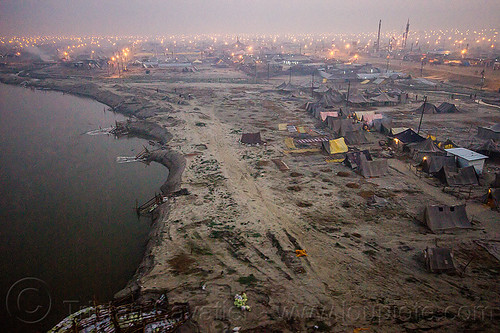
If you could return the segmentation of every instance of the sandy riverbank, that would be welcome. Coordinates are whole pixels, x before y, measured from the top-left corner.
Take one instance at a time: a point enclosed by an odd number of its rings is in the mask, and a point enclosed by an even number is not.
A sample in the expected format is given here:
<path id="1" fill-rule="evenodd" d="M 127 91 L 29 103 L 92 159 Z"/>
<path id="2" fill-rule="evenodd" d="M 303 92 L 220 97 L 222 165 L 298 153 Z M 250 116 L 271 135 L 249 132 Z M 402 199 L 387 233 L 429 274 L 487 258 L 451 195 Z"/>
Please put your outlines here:
<path id="1" fill-rule="evenodd" d="M 404 158 L 389 158 L 389 173 L 382 178 L 364 179 L 342 164 L 326 162 L 323 154 L 296 155 L 288 153 L 284 140 L 291 134 L 277 129 L 279 123 L 300 125 L 310 129 L 322 129 L 321 124 L 304 111 L 303 106 L 310 98 L 306 95 L 290 98 L 273 91 L 271 84 L 222 83 L 213 77 L 240 79 L 243 74 L 230 69 L 202 69 L 196 73 L 174 74 L 153 70 L 148 77 L 138 70 L 121 79 L 93 79 L 92 84 L 113 96 L 118 95 L 137 107 L 145 105 L 147 111 L 164 110 L 148 117 L 148 121 L 167 129 L 174 135 L 167 145 L 186 158 L 182 187 L 189 189 L 189 195 L 174 198 L 159 208 L 144 260 L 127 292 L 166 292 L 170 302 L 189 302 L 194 313 L 183 331 L 206 332 L 230 331 L 236 326 L 247 332 L 295 332 L 320 331 L 347 332 L 359 327 L 369 327 L 372 332 L 495 330 L 498 326 L 496 310 L 485 317 L 464 317 L 461 309 L 496 308 L 498 272 L 498 263 L 480 250 L 473 240 L 494 236 L 498 231 L 498 214 L 473 200 L 467 201 L 469 215 L 474 217 L 474 230 L 456 235 L 433 235 L 417 219 L 427 203 L 458 204 L 467 200 L 443 192 L 434 179 L 420 177 L 410 170 Z M 422 129 L 443 138 L 467 143 L 471 126 L 498 122 L 500 117 L 490 109 L 465 100 L 455 102 L 463 112 L 452 115 L 426 115 Z M 433 275 L 426 272 L 421 250 L 436 244 L 453 248 L 457 265 L 463 268 L 474 257 L 463 276 Z M 378 109 L 393 118 L 397 126 L 417 126 L 419 119 L 414 110 L 418 105 L 407 104 Z M 238 143 L 241 133 L 260 131 L 267 146 L 249 147 Z M 370 143 L 359 147 L 371 151 L 376 158 L 383 158 L 378 141 L 387 139 L 379 133 L 368 133 Z M 233 305 L 234 295 L 246 291 L 252 312 L 241 311 Z M 57 80 L 57 86 L 77 86 L 74 79 L 44 79 L 43 86 Z M 272 159 L 282 159 L 291 170 L 282 173 L 272 164 Z M 388 201 L 382 206 L 370 205 L 367 198 L 374 194 Z M 441 95 L 429 94 L 429 101 L 435 103 L 445 101 Z M 309 256 L 299 258 L 295 256 L 295 249 L 306 249 Z M 195 96 L 188 101 L 179 96 L 178 91 Z"/>

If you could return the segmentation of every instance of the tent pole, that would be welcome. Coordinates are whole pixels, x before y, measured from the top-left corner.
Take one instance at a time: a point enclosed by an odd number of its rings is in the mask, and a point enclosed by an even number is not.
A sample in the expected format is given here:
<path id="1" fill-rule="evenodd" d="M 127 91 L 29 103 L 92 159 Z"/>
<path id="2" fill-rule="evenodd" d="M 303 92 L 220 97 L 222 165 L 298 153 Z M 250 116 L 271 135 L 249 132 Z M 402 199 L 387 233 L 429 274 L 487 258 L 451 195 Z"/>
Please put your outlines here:
<path id="1" fill-rule="evenodd" d="M 420 132 L 421 125 L 422 123 L 423 117 L 425 110 L 427 100 L 427 96 L 424 96 L 423 109 L 422 111 L 420 120 L 418 129 L 417 134 L 421 133 Z"/>

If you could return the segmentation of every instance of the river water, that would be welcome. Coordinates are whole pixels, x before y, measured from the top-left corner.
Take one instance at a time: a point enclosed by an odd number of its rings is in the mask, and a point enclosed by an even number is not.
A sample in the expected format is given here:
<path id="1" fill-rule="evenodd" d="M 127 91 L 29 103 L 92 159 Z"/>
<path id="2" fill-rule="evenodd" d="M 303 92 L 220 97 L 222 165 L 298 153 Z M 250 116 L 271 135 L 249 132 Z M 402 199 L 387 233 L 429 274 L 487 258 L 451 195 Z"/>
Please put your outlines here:
<path id="1" fill-rule="evenodd" d="M 145 248 L 149 226 L 147 219 L 138 219 L 134 210 L 136 199 L 141 203 L 151 198 L 169 174 L 166 168 L 156 163 L 147 166 L 141 162 L 117 164 L 117 157 L 135 156 L 147 142 L 137 138 L 116 139 L 107 135 L 89 135 L 85 132 L 111 126 L 125 117 L 105 110 L 105 106 L 92 100 L 62 94 L 58 92 L 34 91 L 19 87 L 0 84 L 0 323 L 1 331 L 31 331 L 46 330 L 68 314 L 94 300 L 101 303 L 111 300 L 114 293 L 124 287 L 140 263 Z"/>

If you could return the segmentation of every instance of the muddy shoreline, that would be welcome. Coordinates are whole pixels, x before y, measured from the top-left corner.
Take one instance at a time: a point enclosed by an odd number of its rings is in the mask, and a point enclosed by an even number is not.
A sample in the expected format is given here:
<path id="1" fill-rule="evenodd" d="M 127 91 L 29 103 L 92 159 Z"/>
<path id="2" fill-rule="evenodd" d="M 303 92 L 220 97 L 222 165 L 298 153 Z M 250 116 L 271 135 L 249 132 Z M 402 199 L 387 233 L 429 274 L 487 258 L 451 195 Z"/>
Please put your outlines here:
<path id="1" fill-rule="evenodd" d="M 138 118 L 136 114 L 141 112 L 140 108 L 135 109 L 126 103 L 125 97 L 106 91 L 94 83 L 74 84 L 66 84 L 62 82 L 47 82 L 43 80 L 16 76 L 12 74 L 0 74 L 0 83 L 15 85 L 38 89 L 43 89 L 62 92 L 76 96 L 89 98 L 106 105 L 114 111 L 131 118 L 125 123 L 129 134 L 148 140 L 154 140 L 165 146 L 172 138 L 172 134 L 165 128 L 153 122 L 145 120 L 140 114 Z M 167 202 L 154 212 L 146 246 L 141 263 L 127 285 L 114 295 L 114 300 L 119 300 L 138 296 L 141 288 L 138 282 L 140 278 L 154 267 L 153 256 L 151 252 L 154 245 L 161 237 L 160 233 L 161 227 L 156 223 L 169 214 L 169 203 Z M 182 154 L 170 149 L 150 152 L 148 160 L 160 163 L 169 170 L 166 181 L 159 187 L 163 194 L 168 195 L 181 190 L 182 175 L 186 165 L 186 159 Z"/>

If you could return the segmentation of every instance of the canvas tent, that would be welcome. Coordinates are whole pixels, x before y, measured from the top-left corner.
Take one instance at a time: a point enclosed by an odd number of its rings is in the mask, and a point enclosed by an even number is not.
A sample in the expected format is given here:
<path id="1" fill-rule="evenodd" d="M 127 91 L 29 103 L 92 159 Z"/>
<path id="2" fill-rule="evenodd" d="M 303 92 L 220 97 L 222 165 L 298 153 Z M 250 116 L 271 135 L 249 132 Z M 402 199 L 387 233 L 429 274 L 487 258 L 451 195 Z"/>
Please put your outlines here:
<path id="1" fill-rule="evenodd" d="M 345 142 L 343 137 L 334 140 L 324 141 L 322 143 L 323 147 L 327 153 L 331 155 L 333 154 L 344 153 L 348 151 L 348 148 Z"/>
<path id="2" fill-rule="evenodd" d="M 424 255 L 426 266 L 429 272 L 434 273 L 452 273 L 457 272 L 453 261 L 453 257 L 452 253 L 450 249 L 444 248 L 426 248 L 424 251 Z"/>
<path id="3" fill-rule="evenodd" d="M 369 143 L 369 142 L 365 135 L 364 131 L 360 130 L 353 130 L 355 131 L 350 131 L 342 133 L 342 134 L 346 141 L 349 145 L 356 145 Z"/>
<path id="4" fill-rule="evenodd" d="M 390 96 L 383 92 L 381 92 L 378 96 L 372 97 L 370 100 L 374 102 L 377 105 L 396 105 L 398 102 L 398 100 L 399 99 L 390 97 Z"/>
<path id="5" fill-rule="evenodd" d="M 397 148 L 402 148 L 402 149 L 406 148 L 408 144 L 421 142 L 427 140 L 415 132 L 411 129 L 408 129 L 404 131 L 397 134 L 393 136 L 393 141 Z"/>
<path id="6" fill-rule="evenodd" d="M 478 132 L 477 136 L 482 139 L 486 140 L 491 139 L 495 141 L 500 142 L 500 123 L 498 123 L 494 125 L 489 127 L 478 127 Z"/>
<path id="7" fill-rule="evenodd" d="M 489 139 L 483 143 L 473 146 L 474 150 L 487 156 L 492 157 L 500 156 L 500 141 L 498 142 L 495 141 L 491 139 Z"/>
<path id="8" fill-rule="evenodd" d="M 380 160 L 375 160 L 369 161 L 364 155 L 360 155 L 360 165 L 359 170 L 361 175 L 366 178 L 379 177 L 385 175 L 388 171 L 388 163 L 386 159 Z"/>
<path id="9" fill-rule="evenodd" d="M 425 207 L 424 214 L 424 222 L 433 233 L 439 233 L 464 229 L 470 229 L 472 226 L 467 216 L 465 205 L 450 206 L 444 205 L 429 205 Z"/>
<path id="10" fill-rule="evenodd" d="M 438 112 L 441 113 L 459 113 L 459 111 L 456 107 L 455 104 L 444 102 L 439 106 L 437 108 Z"/>
<path id="11" fill-rule="evenodd" d="M 445 156 L 430 156 L 422 160 L 422 170 L 427 173 L 429 174 L 433 174 L 437 173 L 441 170 L 443 166 L 448 166 L 454 168 L 456 168 L 456 162 L 454 158 L 455 157 Z"/>
<path id="12" fill-rule="evenodd" d="M 377 131 L 384 134 L 389 135 L 391 131 L 392 127 L 392 119 L 388 118 L 383 118 L 381 119 L 374 119 L 372 123 L 373 128 Z"/>
<path id="13" fill-rule="evenodd" d="M 500 188 L 489 188 L 487 194 L 484 199 L 484 203 L 488 205 L 493 208 L 498 209 L 500 208 Z"/>
<path id="14" fill-rule="evenodd" d="M 437 108 L 434 104 L 426 102 L 427 103 L 424 103 L 418 108 L 414 110 L 417 113 L 421 114 L 423 110 L 425 114 L 435 114 L 439 112 Z M 425 106 L 425 110 L 424 111 L 424 106 Z"/>
<path id="15" fill-rule="evenodd" d="M 427 157 L 433 156 L 446 155 L 445 151 L 438 148 L 434 141 L 430 137 L 424 141 L 409 144 L 410 151 L 412 155 L 414 160 L 418 161 L 422 161 L 424 157 L 429 158 Z"/>
<path id="16" fill-rule="evenodd" d="M 323 122 L 326 121 L 327 117 L 331 117 L 336 118 L 338 117 L 338 112 L 334 111 L 330 111 L 328 112 L 320 112 L 320 117 Z"/>
<path id="17" fill-rule="evenodd" d="M 265 144 L 265 143 L 261 138 L 260 132 L 256 132 L 258 133 L 243 133 L 241 137 L 240 141 L 242 144 L 255 145 Z"/>
<path id="18" fill-rule="evenodd" d="M 351 169 L 355 170 L 359 168 L 361 164 L 361 156 L 365 156 L 363 157 L 368 161 L 372 161 L 372 158 L 370 153 L 367 149 L 362 151 L 355 151 L 349 152 L 346 154 L 346 158 L 344 162 L 346 166 L 350 167 Z"/>
<path id="19" fill-rule="evenodd" d="M 364 96 L 359 93 L 354 93 L 349 96 L 348 103 L 351 105 L 365 105 L 370 104 L 370 101 L 364 97 Z"/>
<path id="20" fill-rule="evenodd" d="M 450 187 L 463 186 L 475 186 L 479 184 L 475 169 L 471 166 L 459 169 L 450 166 L 444 165 L 441 169 L 436 175 L 437 178 L 441 180 L 445 184 Z"/>

